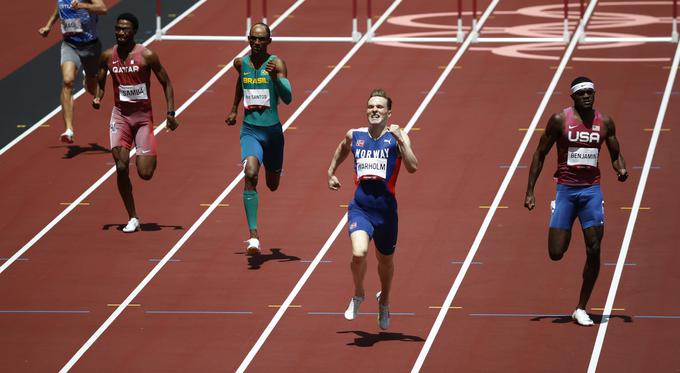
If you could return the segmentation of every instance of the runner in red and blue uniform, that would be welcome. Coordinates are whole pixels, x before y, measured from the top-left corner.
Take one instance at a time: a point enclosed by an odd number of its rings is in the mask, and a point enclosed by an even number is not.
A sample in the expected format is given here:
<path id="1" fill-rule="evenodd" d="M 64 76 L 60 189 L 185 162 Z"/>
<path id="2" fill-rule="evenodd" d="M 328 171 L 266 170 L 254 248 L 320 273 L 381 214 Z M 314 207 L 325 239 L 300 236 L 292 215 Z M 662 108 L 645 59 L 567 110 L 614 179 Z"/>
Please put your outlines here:
<path id="1" fill-rule="evenodd" d="M 574 105 L 565 109 L 560 113 L 553 114 L 549 120 L 532 160 L 524 206 L 531 211 L 535 206 L 534 187 L 542 168 L 545 157 L 556 142 L 557 146 L 557 170 L 554 176 L 557 183 L 556 199 L 551 203 L 552 213 L 550 222 L 548 245 L 550 258 L 555 261 L 560 260 L 568 248 L 571 237 L 571 229 L 577 215 L 583 231 L 586 247 L 586 260 L 583 272 L 583 281 L 577 306 L 571 317 L 580 325 L 589 326 L 594 324 L 585 310 L 599 273 L 600 265 L 600 249 L 604 231 L 604 206 L 600 183 L 599 157 L 601 144 L 606 143 L 612 164 L 619 181 L 624 182 L 628 176 L 625 164 L 616 135 L 615 125 L 612 118 L 594 109 L 595 89 L 593 81 L 586 77 L 578 77 L 571 84 L 571 95 Z"/>
<path id="2" fill-rule="evenodd" d="M 417 169 L 418 162 L 411 146 L 409 137 L 396 124 L 386 125 L 391 113 L 392 99 L 381 89 L 371 91 L 367 106 L 368 127 L 349 130 L 342 142 L 338 145 L 328 171 L 328 184 L 330 189 L 338 190 L 341 185 L 334 172 L 351 152 L 354 157 L 354 166 L 356 190 L 348 209 L 349 231 L 353 255 L 351 265 L 355 289 L 354 295 L 345 313 L 345 318 L 351 320 L 355 318 L 365 297 L 363 282 L 367 266 L 366 259 L 369 243 L 372 239 L 375 243 L 381 289 L 376 296 L 379 303 L 378 325 L 382 329 L 387 329 L 389 325 L 389 297 L 394 269 L 393 256 L 396 247 L 398 226 L 397 204 L 395 196 L 395 186 L 402 161 L 407 171 L 413 174 Z"/>
<path id="3" fill-rule="evenodd" d="M 114 105 L 109 125 L 111 151 L 116 165 L 118 189 L 130 219 L 122 232 L 130 233 L 140 230 L 140 223 L 136 212 L 129 172 L 130 151 L 134 145 L 137 149 L 136 166 L 138 174 L 143 180 L 151 180 L 155 171 L 157 158 L 156 143 L 153 131 L 153 120 L 150 89 L 150 76 L 152 70 L 163 88 L 167 104 L 167 127 L 174 131 L 179 125 L 175 118 L 173 89 L 170 79 L 157 54 L 140 44 L 136 44 L 134 38 L 138 25 L 137 17 L 130 13 L 124 13 L 118 16 L 115 30 L 117 45 L 102 53 L 98 75 L 99 88 L 93 100 L 93 108 L 99 109 L 106 82 L 107 70 L 111 73 L 114 95 Z"/>

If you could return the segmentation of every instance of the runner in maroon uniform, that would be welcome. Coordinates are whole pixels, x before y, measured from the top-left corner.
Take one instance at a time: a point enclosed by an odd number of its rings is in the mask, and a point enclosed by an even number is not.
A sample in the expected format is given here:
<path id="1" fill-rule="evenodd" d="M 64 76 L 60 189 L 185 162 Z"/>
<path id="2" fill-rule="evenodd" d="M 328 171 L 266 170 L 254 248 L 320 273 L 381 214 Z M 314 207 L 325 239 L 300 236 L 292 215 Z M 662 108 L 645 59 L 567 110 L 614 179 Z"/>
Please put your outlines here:
<path id="1" fill-rule="evenodd" d="M 122 230 L 127 233 L 135 232 L 141 228 L 135 208 L 131 182 L 129 176 L 129 165 L 130 151 L 134 144 L 137 150 L 136 166 L 139 176 L 146 181 L 151 179 L 156 167 L 156 144 L 153 132 L 153 121 L 150 94 L 150 71 L 152 70 L 163 87 L 167 103 L 167 127 L 174 131 L 179 124 L 175 119 L 173 89 L 169 78 L 158 57 L 154 52 L 135 42 L 134 37 L 138 27 L 138 19 L 130 13 L 122 13 L 117 19 L 115 30 L 117 45 L 102 54 L 98 75 L 99 89 L 93 100 L 93 108 L 99 109 L 105 86 L 107 70 L 111 73 L 114 93 L 114 105 L 110 122 L 110 137 L 112 153 L 116 164 L 118 188 L 129 216 L 128 224 Z"/>
<path id="2" fill-rule="evenodd" d="M 613 167 L 620 182 L 626 181 L 628 175 L 616 135 L 615 125 L 612 118 L 593 109 L 596 90 L 591 79 L 584 77 L 578 77 L 572 82 L 571 89 L 574 106 L 552 115 L 541 138 L 537 149 L 533 156 L 524 206 L 530 210 L 535 207 L 534 186 L 543 166 L 545 157 L 555 143 L 557 143 L 558 165 L 555 177 L 557 184 L 557 192 L 556 199 L 551 206 L 553 210 L 550 223 L 548 244 L 550 258 L 556 261 L 561 259 L 567 250 L 571 237 L 571 229 L 575 219 L 578 215 L 584 235 L 587 256 L 583 272 L 583 280 L 578 304 L 571 317 L 580 325 L 589 326 L 594 323 L 585 310 L 599 273 L 600 263 L 600 248 L 604 230 L 604 220 L 603 199 L 600 187 L 599 152 L 602 142 L 607 145 Z"/>

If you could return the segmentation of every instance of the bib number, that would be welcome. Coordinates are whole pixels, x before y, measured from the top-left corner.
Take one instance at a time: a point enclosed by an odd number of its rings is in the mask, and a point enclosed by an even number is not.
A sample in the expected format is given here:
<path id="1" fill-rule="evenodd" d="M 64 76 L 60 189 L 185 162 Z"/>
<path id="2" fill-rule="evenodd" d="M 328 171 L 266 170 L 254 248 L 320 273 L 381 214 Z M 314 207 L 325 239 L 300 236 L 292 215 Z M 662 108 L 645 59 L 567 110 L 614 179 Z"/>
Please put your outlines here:
<path id="1" fill-rule="evenodd" d="M 73 19 L 63 19 L 61 22 L 61 30 L 63 35 L 72 35 L 84 32 L 83 31 L 80 18 L 75 18 Z"/>
<path id="2" fill-rule="evenodd" d="M 250 110 L 255 109 L 265 109 L 270 107 L 270 94 L 269 89 L 244 89 L 244 104 L 245 108 Z"/>
<path id="3" fill-rule="evenodd" d="M 357 160 L 357 175 L 360 180 L 365 179 L 386 179 L 387 167 L 387 159 L 381 158 L 362 158 Z"/>
<path id="4" fill-rule="evenodd" d="M 586 166 L 597 167 L 598 163 L 599 150 L 596 148 L 589 148 L 569 147 L 567 155 L 567 166 Z"/>
<path id="5" fill-rule="evenodd" d="M 146 84 L 139 84 L 135 85 L 119 85 L 119 100 L 123 102 L 134 102 L 144 100 L 148 100 L 148 94 Z"/>

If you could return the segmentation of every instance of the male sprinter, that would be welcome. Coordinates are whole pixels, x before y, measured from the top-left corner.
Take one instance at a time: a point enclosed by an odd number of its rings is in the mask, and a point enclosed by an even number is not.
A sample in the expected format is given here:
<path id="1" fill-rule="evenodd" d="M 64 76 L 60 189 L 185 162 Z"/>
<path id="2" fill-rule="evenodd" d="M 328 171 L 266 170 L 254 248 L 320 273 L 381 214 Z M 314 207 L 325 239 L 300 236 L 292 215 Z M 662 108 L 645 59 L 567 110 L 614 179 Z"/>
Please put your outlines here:
<path id="1" fill-rule="evenodd" d="M 389 326 L 389 296 L 394 269 L 393 256 L 396 247 L 398 227 L 397 204 L 395 196 L 395 185 L 402 160 L 408 173 L 416 173 L 418 162 L 410 144 L 409 136 L 395 124 L 387 126 L 387 121 L 391 114 L 392 99 L 381 89 L 374 89 L 368 98 L 366 114 L 368 121 L 368 127 L 349 130 L 336 149 L 328 171 L 328 185 L 331 190 L 338 190 L 341 185 L 335 174 L 337 168 L 351 152 L 354 157 L 354 165 L 356 188 L 355 195 L 348 208 L 349 233 L 352 245 L 352 257 L 351 268 L 354 284 L 354 294 L 344 315 L 346 319 L 353 320 L 359 312 L 359 307 L 365 296 L 363 284 L 367 266 L 367 254 L 369 243 L 373 238 L 377 250 L 378 270 L 382 290 L 376 294 L 379 305 L 378 326 L 385 331 Z"/>
<path id="2" fill-rule="evenodd" d="M 583 281 L 577 306 L 571 317 L 579 324 L 585 326 L 594 325 L 586 311 L 586 305 L 590 297 L 600 269 L 600 249 L 604 231 L 604 213 L 603 198 L 600 185 L 599 155 L 601 144 L 606 143 L 614 169 L 620 182 L 626 181 L 628 174 L 616 135 L 613 118 L 593 109 L 595 90 L 592 80 L 586 77 L 578 77 L 571 84 L 571 95 L 573 106 L 551 116 L 532 159 L 524 205 L 531 211 L 535 206 L 534 186 L 542 169 L 545 157 L 555 143 L 557 143 L 557 170 L 554 176 L 557 183 L 556 200 L 551 204 L 552 212 L 549 228 L 548 246 L 550 258 L 555 261 L 560 260 L 568 248 L 571 236 L 571 231 L 575 218 L 579 217 L 586 245 L 586 260 L 583 272 Z"/>
<path id="3" fill-rule="evenodd" d="M 99 109 L 101 99 L 104 94 L 107 70 L 111 73 L 114 96 L 114 105 L 110 121 L 110 137 L 112 153 L 116 165 L 118 189 L 130 219 L 122 232 L 131 233 L 140 229 L 140 223 L 136 212 L 129 173 L 129 165 L 130 151 L 134 144 L 137 150 L 136 164 L 138 175 L 145 180 L 151 180 L 156 167 L 156 143 L 153 131 L 153 120 L 150 96 L 150 71 L 153 71 L 163 88 L 167 104 L 167 127 L 174 131 L 179 125 L 175 118 L 173 88 L 167 73 L 161 64 L 158 55 L 140 44 L 136 44 L 134 39 L 138 26 L 138 19 L 131 13 L 124 13 L 118 16 L 115 31 L 117 45 L 102 53 L 98 75 L 99 88 L 92 102 L 94 109 Z"/>
<path id="4" fill-rule="evenodd" d="M 65 128 L 65 132 L 60 135 L 61 142 L 73 143 L 74 132 L 73 127 L 73 83 L 82 65 L 85 74 L 84 85 L 88 93 L 93 95 L 96 93 L 97 81 L 96 75 L 101 51 L 101 44 L 97 36 L 96 27 L 99 15 L 107 14 L 107 8 L 102 0 L 57 0 L 57 6 L 45 25 L 38 30 L 39 34 L 46 38 L 55 20 L 60 19 L 63 38 L 61 46 L 61 66 L 62 82 L 60 100 Z"/>
<path id="5" fill-rule="evenodd" d="M 236 82 L 234 102 L 230 113 L 225 121 L 230 126 L 235 124 L 240 100 L 244 100 L 244 118 L 240 133 L 241 159 L 244 164 L 245 181 L 243 199 L 250 237 L 247 241 L 247 253 L 251 255 L 260 254 L 260 244 L 257 226 L 258 198 L 257 188 L 260 165 L 264 165 L 266 172 L 266 185 L 272 192 L 278 189 L 283 166 L 284 137 L 277 109 L 279 98 L 287 105 L 292 101 L 292 91 L 287 75 L 287 67 L 282 59 L 268 53 L 267 48 L 271 41 L 271 31 L 266 24 L 258 23 L 252 26 L 248 38 L 251 49 L 251 55 L 234 59 L 234 66 L 239 74 Z"/>

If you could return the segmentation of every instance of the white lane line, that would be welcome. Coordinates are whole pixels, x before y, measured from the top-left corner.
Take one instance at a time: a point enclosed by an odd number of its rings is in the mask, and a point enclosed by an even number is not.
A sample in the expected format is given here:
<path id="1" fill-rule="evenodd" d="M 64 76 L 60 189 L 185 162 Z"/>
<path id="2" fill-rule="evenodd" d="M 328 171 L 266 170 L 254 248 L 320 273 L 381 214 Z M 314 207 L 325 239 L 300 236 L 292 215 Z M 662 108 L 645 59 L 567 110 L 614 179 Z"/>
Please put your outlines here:
<path id="1" fill-rule="evenodd" d="M 59 372 L 67 372 L 106 330 L 134 299 L 148 284 L 156 275 L 172 258 L 207 218 L 240 182 L 245 175 L 241 171 L 237 176 L 217 198 L 212 203 L 162 259 L 147 275 L 95 332 Z M 366 43 L 366 36 L 356 44 L 300 106 L 286 122 L 283 126 L 284 132 L 293 122 L 309 105 L 341 70 L 344 65 L 359 48 L 362 45 Z M 279 18 L 271 27 L 273 29 L 305 0 L 300 0 Z M 383 16 L 372 28 L 374 31 L 384 22 L 395 6 L 394 3 Z M 396 0 L 395 4 L 401 3 L 401 0 Z M 290 306 L 290 301 L 286 306 Z"/>
<path id="2" fill-rule="evenodd" d="M 29 135 L 50 119 L 61 111 L 61 106 L 58 106 L 28 129 L 22 133 L 12 141 L 0 149 L 0 155 L 4 154 L 7 151 L 23 139 Z M 163 33 L 167 31 L 181 20 L 186 17 L 192 12 L 208 0 L 200 0 L 185 11 L 179 16 L 165 27 L 162 29 Z M 85 93 L 85 89 L 82 88 L 72 96 L 74 101 Z M 147 46 L 155 40 L 155 36 L 150 36 L 142 45 Z"/>
<path id="3" fill-rule="evenodd" d="M 655 150 L 664 120 L 678 68 L 680 61 L 680 44 L 677 45 L 664 93 L 656 120 L 638 185 L 632 209 L 626 229 L 612 281 L 610 287 L 602 318 L 591 357 L 588 369 L 588 373 L 594 373 L 596 370 L 612 310 L 621 276 L 624 268 L 626 259 L 644 192 L 654 155 Z"/>
<path id="4" fill-rule="evenodd" d="M 293 301 L 323 258 L 347 222 L 348 216 L 346 212 L 336 227 L 298 282 L 283 303 L 241 364 L 236 372 L 244 372 L 259 351 L 266 340 L 278 323 Z M 409 132 L 437 92 L 443 83 L 472 41 L 473 36 L 471 34 L 461 46 L 447 66 L 443 71 L 418 108 L 405 127 L 404 131 Z M 392 4 L 392 5 L 375 25 L 369 34 L 375 34 L 375 30 L 382 22 L 401 2 L 400 0 Z M 480 22 L 480 29 L 488 15 L 500 0 L 494 0 L 485 13 Z"/>
<path id="5" fill-rule="evenodd" d="M 413 373 L 420 371 L 429 351 L 459 288 L 478 250 L 482 240 L 512 178 L 540 120 L 547 105 L 568 62 L 572 55 L 581 36 L 584 32 L 584 28 L 590 18 L 598 0 L 592 0 L 589 5 L 581 23 L 574 34 L 546 91 L 540 104 L 508 170 L 503 181 L 483 222 L 463 264 L 457 275 L 451 288 L 445 299 L 429 334 L 411 371 Z"/>
<path id="6" fill-rule="evenodd" d="M 115 172 L 115 166 L 113 166 L 101 177 L 84 192 L 69 205 L 20 249 L 5 262 L 0 267 L 0 275 L 21 256 L 25 253 L 38 241 L 94 191 Z M 181 106 L 176 111 L 176 116 L 178 116 L 207 90 L 233 66 L 233 60 L 225 66 L 205 84 L 197 91 Z M 293 4 L 284 15 L 289 14 L 302 4 L 305 0 L 300 0 Z M 164 121 L 153 131 L 156 136 L 166 127 L 166 121 Z M 236 56 L 240 57 L 244 55 L 249 51 L 249 47 L 246 47 Z M 271 25 L 272 29 L 276 27 L 282 19 L 281 17 Z M 130 153 L 130 157 L 137 153 L 135 148 Z"/>

